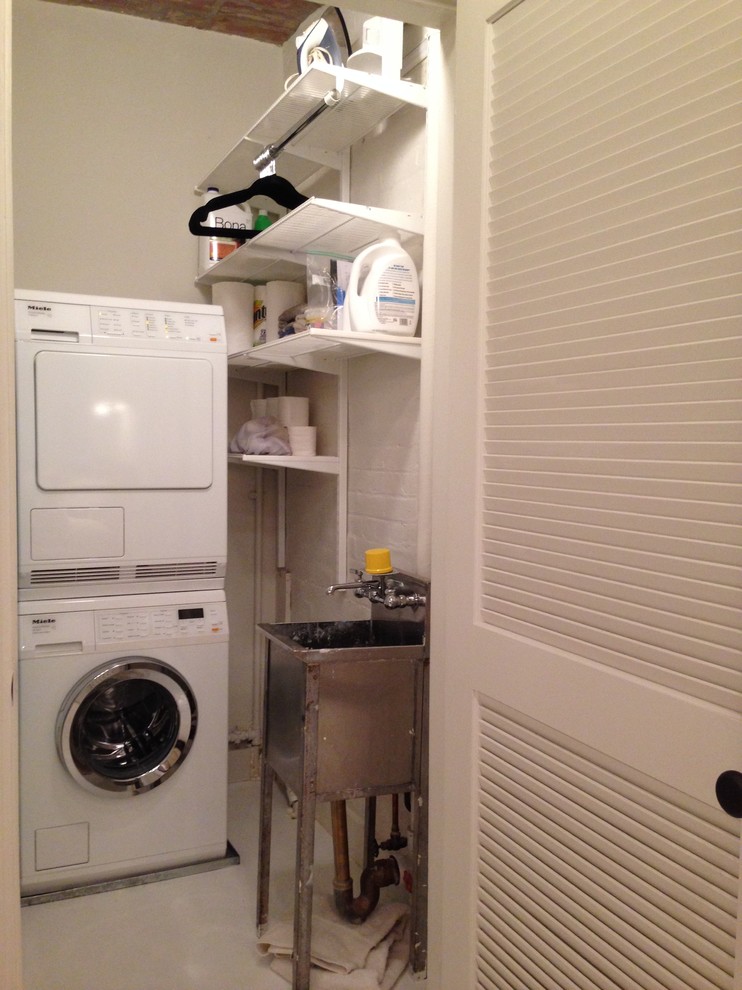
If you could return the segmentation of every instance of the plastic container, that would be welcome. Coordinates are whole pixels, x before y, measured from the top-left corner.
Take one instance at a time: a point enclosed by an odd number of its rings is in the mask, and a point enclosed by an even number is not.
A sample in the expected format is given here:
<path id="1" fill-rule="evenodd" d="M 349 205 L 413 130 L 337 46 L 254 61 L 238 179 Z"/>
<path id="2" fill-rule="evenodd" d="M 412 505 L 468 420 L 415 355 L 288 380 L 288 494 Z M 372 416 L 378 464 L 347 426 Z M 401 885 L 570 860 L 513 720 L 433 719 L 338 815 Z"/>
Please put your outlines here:
<path id="1" fill-rule="evenodd" d="M 396 238 L 387 238 L 364 249 L 356 258 L 352 266 L 343 308 L 343 328 L 359 332 L 381 332 L 391 334 L 410 336 L 415 334 L 419 317 L 420 301 L 419 277 L 413 260 Z"/>
<path id="2" fill-rule="evenodd" d="M 389 548 L 372 548 L 365 551 L 365 558 L 364 571 L 369 574 L 374 575 L 388 574 L 393 572 L 393 568 L 391 562 L 391 554 Z"/>
<path id="3" fill-rule="evenodd" d="M 203 236 L 198 238 L 198 273 L 201 274 L 226 257 L 240 246 L 240 242 L 231 238 L 221 238 L 217 236 Z M 236 229 L 248 231 L 252 229 L 252 212 L 239 206 L 232 206 L 210 213 L 205 224 L 210 227 L 219 227 L 232 230 Z M 215 187 L 209 187 L 203 198 L 205 204 L 219 195 L 219 189 Z"/>

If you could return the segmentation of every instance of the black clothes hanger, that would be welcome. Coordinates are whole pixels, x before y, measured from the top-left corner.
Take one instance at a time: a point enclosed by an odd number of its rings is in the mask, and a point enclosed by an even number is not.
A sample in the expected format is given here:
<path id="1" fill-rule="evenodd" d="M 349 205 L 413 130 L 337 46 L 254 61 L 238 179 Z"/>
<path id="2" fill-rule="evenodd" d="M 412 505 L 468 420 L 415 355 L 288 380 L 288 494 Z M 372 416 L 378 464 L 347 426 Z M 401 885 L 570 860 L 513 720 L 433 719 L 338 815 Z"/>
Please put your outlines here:
<path id="1" fill-rule="evenodd" d="M 256 236 L 261 231 L 202 226 L 203 221 L 207 220 L 210 213 L 221 208 L 238 205 L 256 196 L 267 196 L 279 205 L 291 210 L 307 201 L 307 197 L 299 193 L 289 181 L 277 175 L 258 178 L 252 185 L 245 189 L 221 195 L 198 207 L 192 214 L 189 220 L 189 231 L 196 236 L 217 236 L 242 242 Z"/>

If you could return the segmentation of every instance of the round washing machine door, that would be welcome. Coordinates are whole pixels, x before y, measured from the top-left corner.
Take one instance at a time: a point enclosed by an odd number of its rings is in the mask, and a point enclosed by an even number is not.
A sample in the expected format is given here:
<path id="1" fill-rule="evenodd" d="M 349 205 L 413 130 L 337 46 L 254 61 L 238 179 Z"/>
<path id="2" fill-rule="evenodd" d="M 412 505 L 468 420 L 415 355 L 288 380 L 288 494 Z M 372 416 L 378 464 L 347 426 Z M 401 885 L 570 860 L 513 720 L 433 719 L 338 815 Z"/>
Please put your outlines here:
<path id="1" fill-rule="evenodd" d="M 194 740 L 197 726 L 197 705 L 191 688 L 179 672 L 163 662 L 143 657 L 125 657 L 92 670 L 69 692 L 59 712 L 56 728 L 57 749 L 63 763 L 74 779 L 85 787 L 125 796 L 140 794 L 158 786 L 182 765 Z"/>

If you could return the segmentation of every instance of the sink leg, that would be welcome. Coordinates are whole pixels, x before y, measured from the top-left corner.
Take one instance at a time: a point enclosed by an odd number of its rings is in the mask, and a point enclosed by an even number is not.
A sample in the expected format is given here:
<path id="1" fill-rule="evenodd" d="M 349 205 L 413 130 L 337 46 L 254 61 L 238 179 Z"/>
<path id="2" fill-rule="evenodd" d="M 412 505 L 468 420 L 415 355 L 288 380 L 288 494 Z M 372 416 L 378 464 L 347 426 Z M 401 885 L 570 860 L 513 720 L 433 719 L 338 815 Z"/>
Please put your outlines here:
<path id="1" fill-rule="evenodd" d="M 427 972 L 428 916 L 428 858 L 429 830 L 428 807 L 429 785 L 428 748 L 428 712 L 429 670 L 426 663 L 423 670 L 420 698 L 419 723 L 422 728 L 420 733 L 421 741 L 417 774 L 418 787 L 411 797 L 414 802 L 412 821 L 414 838 L 413 889 L 411 904 L 411 930 L 410 963 L 413 973 L 420 975 Z"/>
<path id="2" fill-rule="evenodd" d="M 313 877 L 316 801 L 318 708 L 319 698 L 319 670 L 310 668 L 305 679 L 302 786 L 297 808 L 297 835 L 294 928 L 294 946 L 292 976 L 292 990 L 309 990 L 310 984 Z"/>
<path id="3" fill-rule="evenodd" d="M 272 817 L 272 796 L 275 774 L 264 757 L 261 772 L 260 829 L 258 864 L 258 883 L 257 916 L 256 922 L 258 938 L 262 936 L 268 922 L 269 902 L 270 864 Z"/>
<path id="4" fill-rule="evenodd" d="M 309 800 L 300 800 L 298 812 L 297 858 L 294 926 L 293 990 L 309 990 L 311 959 L 311 932 L 312 912 L 315 803 L 313 798 Z"/>

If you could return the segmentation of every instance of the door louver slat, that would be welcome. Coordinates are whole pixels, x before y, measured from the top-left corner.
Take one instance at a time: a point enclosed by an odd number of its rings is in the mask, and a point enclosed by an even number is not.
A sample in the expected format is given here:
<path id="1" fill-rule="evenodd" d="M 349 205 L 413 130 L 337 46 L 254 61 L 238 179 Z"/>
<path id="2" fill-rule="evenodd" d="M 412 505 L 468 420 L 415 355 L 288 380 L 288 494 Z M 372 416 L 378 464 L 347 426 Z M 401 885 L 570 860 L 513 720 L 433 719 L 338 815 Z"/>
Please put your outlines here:
<path id="1" fill-rule="evenodd" d="M 742 192 L 739 48 L 742 14 L 734 2 L 633 5 L 525 0 L 491 25 L 490 128 L 486 225 L 482 523 L 481 618 L 485 623 L 729 709 L 742 709 L 742 655 L 738 623 L 742 520 L 742 344 L 739 287 L 742 270 Z"/>
<path id="2" fill-rule="evenodd" d="M 738 859 L 736 825 L 720 826 L 707 807 L 492 702 L 480 698 L 479 802 L 480 822 L 480 972 L 492 971 L 491 981 L 480 984 L 500 990 L 514 986 L 567 989 L 581 986 L 615 990 L 629 986 L 650 990 L 731 990 L 733 980 Z"/>

